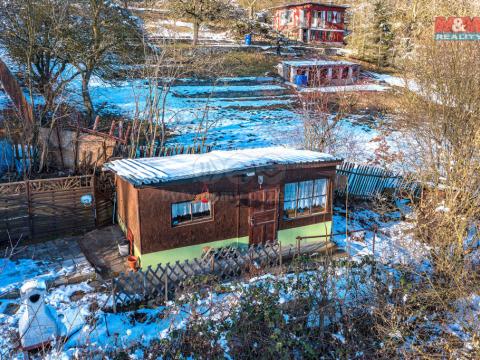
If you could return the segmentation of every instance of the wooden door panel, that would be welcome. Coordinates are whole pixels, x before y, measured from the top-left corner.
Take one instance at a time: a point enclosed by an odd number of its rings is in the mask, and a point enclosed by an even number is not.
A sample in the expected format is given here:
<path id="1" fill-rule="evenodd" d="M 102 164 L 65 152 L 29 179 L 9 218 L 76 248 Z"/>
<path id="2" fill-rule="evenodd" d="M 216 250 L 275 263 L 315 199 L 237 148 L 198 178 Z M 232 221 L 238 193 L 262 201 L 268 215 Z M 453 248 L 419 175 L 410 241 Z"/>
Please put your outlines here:
<path id="1" fill-rule="evenodd" d="M 264 225 L 264 242 L 271 242 L 276 240 L 277 236 L 276 232 L 277 232 L 276 222 L 272 222 Z"/>
<path id="2" fill-rule="evenodd" d="M 270 189 L 264 189 L 250 193 L 249 200 L 250 198 L 250 233 L 250 244 L 259 244 L 276 240 L 278 223 L 278 208 L 279 188 L 272 188 Z"/>
<path id="3" fill-rule="evenodd" d="M 260 244 L 263 242 L 264 234 L 263 230 L 263 226 L 255 226 L 251 228 L 250 235 L 250 241 L 249 239 L 250 244 Z"/>

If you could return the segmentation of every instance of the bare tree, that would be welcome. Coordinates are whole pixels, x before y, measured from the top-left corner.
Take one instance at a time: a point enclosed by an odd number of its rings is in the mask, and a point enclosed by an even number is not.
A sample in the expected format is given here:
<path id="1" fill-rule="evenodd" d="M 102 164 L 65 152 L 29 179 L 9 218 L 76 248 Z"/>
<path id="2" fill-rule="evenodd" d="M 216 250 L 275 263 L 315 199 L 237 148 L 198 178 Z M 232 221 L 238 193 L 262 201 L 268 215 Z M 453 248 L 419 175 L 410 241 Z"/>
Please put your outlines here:
<path id="1" fill-rule="evenodd" d="M 350 110 L 356 102 L 357 96 L 353 93 L 344 92 L 332 93 L 317 91 L 312 92 L 299 92 L 299 99 L 300 106 L 298 110 L 303 120 L 304 142 L 305 148 L 322 152 L 330 152 L 334 153 L 336 145 L 339 140 L 337 132 L 339 123 Z"/>
<path id="2" fill-rule="evenodd" d="M 30 92 L 30 99 L 34 107 L 36 102 L 34 94 L 40 94 L 43 98 L 44 102 L 38 102 L 38 117 L 40 122 L 45 121 L 49 114 L 55 106 L 55 102 L 67 85 L 78 73 L 74 71 L 66 71 L 69 61 L 68 57 L 63 56 L 66 31 L 68 27 L 70 1 L 48 0 L 43 1 L 33 0 L 13 0 L 0 3 L 1 20 L 0 25 L 0 43 L 7 49 L 9 54 L 13 59 L 24 71 L 24 80 Z"/>
<path id="3" fill-rule="evenodd" d="M 230 0 L 168 0 L 168 6 L 169 10 L 173 16 L 189 20 L 193 22 L 193 38 L 192 43 L 194 46 L 198 44 L 200 26 L 204 23 L 215 22 L 221 20 L 227 19 L 231 13 L 233 6 Z"/>
<path id="4" fill-rule="evenodd" d="M 403 129 L 406 135 L 410 137 L 412 145 L 405 159 L 425 188 L 422 199 L 416 208 L 417 212 L 417 236 L 423 241 L 432 244 L 432 257 L 436 260 L 435 269 L 447 279 L 465 279 L 469 276 L 464 272 L 463 261 L 466 250 L 465 238 L 480 218 L 480 158 L 480 93 L 478 89 L 480 73 L 470 70 L 480 67 L 480 48 L 475 44 L 452 42 L 436 42 L 429 38 L 417 49 L 415 58 L 406 63 L 407 77 L 415 81 L 418 91 L 414 93 L 406 91 L 403 97 Z"/>
<path id="5" fill-rule="evenodd" d="M 97 75 L 106 79 L 112 79 L 124 63 L 129 60 L 136 59 L 136 55 L 142 48 L 142 33 L 140 25 L 136 18 L 132 17 L 129 11 L 109 0 L 81 0 L 73 8 L 70 19 L 70 25 L 66 43 L 66 57 L 75 67 L 81 75 L 82 83 L 82 88 L 81 92 L 88 118 L 91 122 L 95 117 L 95 111 L 89 91 L 89 84 L 93 75 Z"/>

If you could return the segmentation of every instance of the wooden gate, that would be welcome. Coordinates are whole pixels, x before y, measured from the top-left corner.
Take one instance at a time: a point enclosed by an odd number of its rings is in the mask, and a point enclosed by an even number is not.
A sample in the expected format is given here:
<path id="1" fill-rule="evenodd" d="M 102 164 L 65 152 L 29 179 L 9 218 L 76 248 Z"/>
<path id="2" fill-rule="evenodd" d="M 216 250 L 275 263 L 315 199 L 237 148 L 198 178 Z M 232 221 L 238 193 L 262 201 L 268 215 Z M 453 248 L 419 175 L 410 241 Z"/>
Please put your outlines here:
<path id="1" fill-rule="evenodd" d="M 105 226 L 109 225 L 113 223 L 114 199 L 115 189 L 114 178 L 114 174 L 110 172 L 102 172 L 95 177 L 95 196 L 96 226 Z"/>
<path id="2" fill-rule="evenodd" d="M 277 188 L 271 188 L 253 192 L 249 194 L 249 220 L 250 224 L 249 231 L 249 240 L 250 244 L 263 244 L 271 241 L 275 241 L 277 237 L 279 189 Z"/>
<path id="3" fill-rule="evenodd" d="M 94 175 L 86 175 L 60 178 L 33 180 L 11 183 L 0 184 L 0 247 L 13 245 L 19 240 L 39 241 L 60 236 L 92 230 L 97 225 L 106 225 L 111 217 L 112 202 L 110 188 L 106 179 L 96 180 Z"/>

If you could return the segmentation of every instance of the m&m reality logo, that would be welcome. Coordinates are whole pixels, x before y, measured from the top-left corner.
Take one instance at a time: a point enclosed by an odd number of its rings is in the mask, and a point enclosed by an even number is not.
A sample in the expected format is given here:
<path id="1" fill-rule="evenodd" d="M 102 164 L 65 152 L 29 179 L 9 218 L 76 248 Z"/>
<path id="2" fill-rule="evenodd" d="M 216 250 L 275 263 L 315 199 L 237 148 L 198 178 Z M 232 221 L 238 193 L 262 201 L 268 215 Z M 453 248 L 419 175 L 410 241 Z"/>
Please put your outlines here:
<path id="1" fill-rule="evenodd" d="M 435 40 L 442 41 L 480 41 L 480 17 L 435 17 Z"/>

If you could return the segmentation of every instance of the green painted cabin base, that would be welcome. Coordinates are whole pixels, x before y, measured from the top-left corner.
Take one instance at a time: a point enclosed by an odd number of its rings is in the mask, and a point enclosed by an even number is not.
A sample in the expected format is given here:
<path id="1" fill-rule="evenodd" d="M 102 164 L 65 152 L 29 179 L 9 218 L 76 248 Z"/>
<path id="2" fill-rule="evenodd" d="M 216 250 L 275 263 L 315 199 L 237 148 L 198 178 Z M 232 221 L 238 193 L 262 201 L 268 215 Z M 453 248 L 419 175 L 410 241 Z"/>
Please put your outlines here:
<path id="1" fill-rule="evenodd" d="M 249 239 L 248 237 L 244 237 L 240 238 L 235 238 L 196 245 L 172 249 L 157 252 L 153 253 L 143 254 L 139 256 L 140 260 L 140 266 L 143 268 L 150 266 L 154 267 L 160 263 L 164 264 L 169 263 L 173 264 L 177 261 L 183 261 L 201 257 L 203 253 L 203 248 L 208 247 L 216 248 L 232 246 L 248 247 Z"/>
<path id="2" fill-rule="evenodd" d="M 146 254 L 141 254 L 135 246 L 135 255 L 139 257 L 140 266 L 144 269 L 150 266 L 155 267 L 159 264 L 174 263 L 177 261 L 183 261 L 201 257 L 203 253 L 203 248 L 208 247 L 216 248 L 232 246 L 248 247 L 249 241 L 249 237 L 244 237 L 240 238 L 236 238 L 211 242 L 202 244 L 172 249 Z M 278 241 L 284 246 L 293 245 L 297 244 L 296 238 L 299 236 L 305 237 L 312 236 L 322 236 L 330 234 L 332 226 L 332 221 L 307 226 L 278 231 Z M 318 238 L 302 240 L 302 244 L 306 244 L 325 241 L 326 238 Z"/>
<path id="3" fill-rule="evenodd" d="M 295 239 L 299 236 L 304 237 L 315 236 L 319 236 L 318 238 L 306 239 L 301 242 L 302 245 L 307 244 L 318 242 L 323 242 L 326 240 L 326 236 L 331 234 L 332 222 L 330 221 L 328 222 L 320 223 L 301 227 L 278 231 L 278 241 L 284 246 L 293 245 L 297 245 L 297 240 Z"/>

